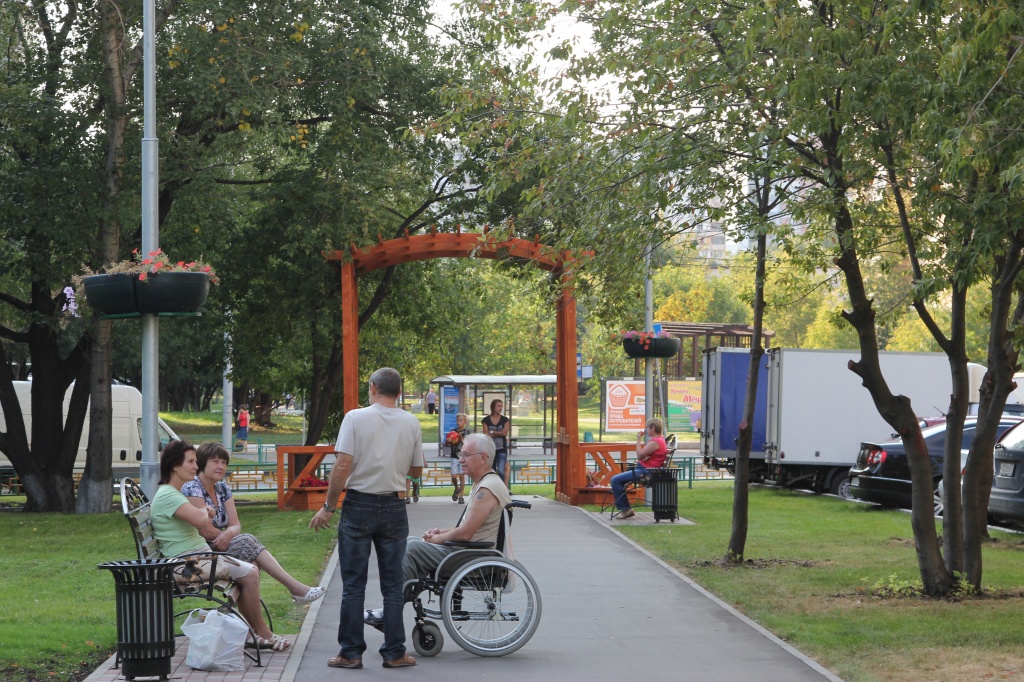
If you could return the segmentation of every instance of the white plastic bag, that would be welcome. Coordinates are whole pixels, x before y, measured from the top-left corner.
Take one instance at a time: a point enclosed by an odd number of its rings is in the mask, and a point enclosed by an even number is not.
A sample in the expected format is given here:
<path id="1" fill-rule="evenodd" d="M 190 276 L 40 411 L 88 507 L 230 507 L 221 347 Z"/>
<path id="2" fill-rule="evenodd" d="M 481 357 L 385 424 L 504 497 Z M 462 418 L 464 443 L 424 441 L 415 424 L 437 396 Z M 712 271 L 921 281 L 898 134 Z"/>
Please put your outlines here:
<path id="1" fill-rule="evenodd" d="M 249 631 L 245 623 L 232 614 L 196 609 L 191 612 L 181 627 L 182 631 L 190 640 L 185 663 L 195 669 L 211 671 L 244 671 L 243 655 L 246 637 Z"/>

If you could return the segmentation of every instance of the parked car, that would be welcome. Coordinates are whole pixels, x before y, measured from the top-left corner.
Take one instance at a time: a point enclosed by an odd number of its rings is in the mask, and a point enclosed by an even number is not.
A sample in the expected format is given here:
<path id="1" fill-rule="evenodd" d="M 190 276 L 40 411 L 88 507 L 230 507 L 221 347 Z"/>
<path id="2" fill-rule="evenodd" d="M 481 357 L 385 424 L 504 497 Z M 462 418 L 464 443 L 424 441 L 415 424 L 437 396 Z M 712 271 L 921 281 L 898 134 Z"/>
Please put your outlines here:
<path id="1" fill-rule="evenodd" d="M 1007 431 L 996 445 L 994 453 L 994 475 L 989 504 L 989 514 L 994 520 L 1019 527 L 1024 527 L 1024 429 L 1019 425 Z"/>
<path id="2" fill-rule="evenodd" d="M 856 463 L 850 470 L 850 494 L 856 499 L 891 507 L 910 508 L 912 503 L 910 470 L 909 463 L 903 443 L 899 439 L 883 443 L 862 442 Z M 943 423 L 923 429 L 922 433 L 932 464 L 933 492 L 942 478 L 947 424 Z M 963 436 L 961 442 L 961 462 L 965 461 L 975 434 L 977 419 L 970 417 L 965 420 Z M 1019 417 L 1004 416 L 1000 420 L 997 432 L 997 438 L 1022 421 Z M 937 498 L 940 506 L 936 511 L 941 513 L 941 498 Z"/>

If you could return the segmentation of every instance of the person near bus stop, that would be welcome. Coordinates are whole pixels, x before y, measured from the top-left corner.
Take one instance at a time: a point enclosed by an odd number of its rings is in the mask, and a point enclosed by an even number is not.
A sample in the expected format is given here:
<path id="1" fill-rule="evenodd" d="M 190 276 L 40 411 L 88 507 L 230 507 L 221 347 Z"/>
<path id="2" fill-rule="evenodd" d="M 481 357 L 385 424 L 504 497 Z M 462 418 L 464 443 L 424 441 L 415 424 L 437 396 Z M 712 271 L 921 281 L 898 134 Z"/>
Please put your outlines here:
<path id="1" fill-rule="evenodd" d="M 648 469 L 662 467 L 666 461 L 669 450 L 663 434 L 663 425 L 661 419 L 653 418 L 647 421 L 645 430 L 637 434 L 636 451 L 637 461 L 635 467 L 612 477 L 611 482 L 611 488 L 615 504 L 618 510 L 617 518 L 626 519 L 636 515 L 631 506 L 625 488 L 626 484 L 639 478 L 648 473 Z M 645 444 L 644 439 L 646 435 L 649 439 Z"/>
<path id="2" fill-rule="evenodd" d="M 483 433 L 491 436 L 495 446 L 495 455 L 493 463 L 493 468 L 507 485 L 509 481 L 508 436 L 510 429 L 510 419 L 502 413 L 504 406 L 503 400 L 499 398 L 491 401 L 490 406 L 490 414 L 482 418 Z"/>
<path id="3" fill-rule="evenodd" d="M 343 419 L 335 447 L 337 458 L 330 475 L 326 501 L 308 525 L 317 531 L 328 526 L 335 510 L 329 506 L 345 491 L 338 528 L 338 556 L 343 588 L 338 631 L 339 653 L 327 661 L 330 668 L 362 669 L 362 655 L 367 647 L 364 635 L 363 612 L 371 547 L 377 555 L 380 588 L 384 604 L 384 640 L 379 649 L 385 668 L 398 668 L 416 665 L 416 659 L 406 654 L 402 565 L 409 528 L 408 517 L 404 500 L 406 475 L 420 477 L 423 468 L 422 433 L 418 419 L 396 405 L 401 388 L 401 376 L 393 368 L 380 368 L 371 375 L 369 382 L 369 406 L 349 411 Z"/>
<path id="4" fill-rule="evenodd" d="M 426 402 L 428 414 L 432 415 L 437 413 L 437 395 L 432 386 L 429 391 L 426 395 Z"/>
<path id="5" fill-rule="evenodd" d="M 448 433 L 445 440 L 448 447 L 451 460 L 451 477 L 454 489 L 452 501 L 461 504 L 466 504 L 463 496 L 464 486 L 464 474 L 459 456 L 461 450 L 468 434 L 468 415 L 459 412 L 456 416 L 456 428 Z"/>

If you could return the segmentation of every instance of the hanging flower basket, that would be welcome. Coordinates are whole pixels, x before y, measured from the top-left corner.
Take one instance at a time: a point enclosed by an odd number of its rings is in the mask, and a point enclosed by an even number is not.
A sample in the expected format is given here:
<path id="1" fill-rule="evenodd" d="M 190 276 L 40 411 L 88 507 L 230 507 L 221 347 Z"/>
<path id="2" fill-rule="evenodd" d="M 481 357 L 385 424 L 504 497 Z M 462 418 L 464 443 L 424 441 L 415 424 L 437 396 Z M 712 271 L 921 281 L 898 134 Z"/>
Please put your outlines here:
<path id="1" fill-rule="evenodd" d="M 667 358 L 676 356 L 680 347 L 680 338 L 673 338 L 656 337 L 646 339 L 622 338 L 623 348 L 629 357 L 638 358 L 652 357 L 657 358 Z"/>
<path id="2" fill-rule="evenodd" d="M 212 267 L 200 262 L 172 261 L 162 250 L 158 249 L 144 256 L 135 251 L 130 259 L 108 265 L 103 273 L 95 274 L 86 267 L 84 274 L 72 278 L 93 308 L 104 315 L 160 314 L 165 313 L 194 313 L 200 309 L 208 296 L 210 285 L 219 283 Z"/>
<path id="3" fill-rule="evenodd" d="M 82 278 L 82 283 L 85 295 L 90 305 L 96 310 L 105 315 L 117 315 L 138 313 L 134 289 L 136 284 L 134 275 L 122 273 L 100 274 L 89 275 Z"/>
<path id="4" fill-rule="evenodd" d="M 135 283 L 135 296 L 139 313 L 190 313 L 198 311 L 206 301 L 210 286 L 209 276 L 202 272 L 164 272 L 150 275 L 144 280 L 140 280 Z"/>

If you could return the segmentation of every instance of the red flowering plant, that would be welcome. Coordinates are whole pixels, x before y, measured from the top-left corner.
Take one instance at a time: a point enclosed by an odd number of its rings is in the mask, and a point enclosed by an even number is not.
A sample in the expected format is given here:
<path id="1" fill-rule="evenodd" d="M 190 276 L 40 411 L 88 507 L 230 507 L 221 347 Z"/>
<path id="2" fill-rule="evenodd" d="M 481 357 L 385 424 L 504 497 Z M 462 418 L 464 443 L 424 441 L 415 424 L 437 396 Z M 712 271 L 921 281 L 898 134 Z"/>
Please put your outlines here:
<path id="1" fill-rule="evenodd" d="M 299 480 L 298 484 L 300 487 L 315 488 L 326 488 L 329 482 L 314 475 L 308 475 Z"/>
<path id="2" fill-rule="evenodd" d="M 98 274 L 124 274 L 135 275 L 140 282 L 144 282 L 152 275 L 164 272 L 189 272 L 206 273 L 211 284 L 218 284 L 219 280 L 213 268 L 209 265 L 200 261 L 172 261 L 168 255 L 161 249 L 150 252 L 144 256 L 136 248 L 132 253 L 132 258 L 109 264 L 97 272 L 84 265 L 82 273 L 72 278 L 78 301 L 85 300 L 83 279 L 87 276 Z"/>
<path id="3" fill-rule="evenodd" d="M 150 252 L 144 256 L 137 249 L 132 252 L 132 259 L 110 264 L 102 271 L 109 274 L 120 273 L 134 274 L 138 276 L 139 281 L 145 281 L 149 276 L 165 272 L 199 272 L 206 273 L 209 277 L 211 284 L 218 284 L 219 281 L 214 270 L 210 265 L 197 261 L 172 261 L 168 255 L 160 249 Z"/>
<path id="4" fill-rule="evenodd" d="M 645 350 L 649 349 L 651 341 L 656 338 L 671 338 L 671 334 L 665 331 L 658 332 L 654 332 L 631 330 L 623 330 L 617 333 L 615 338 L 632 340 L 642 345 Z"/>

